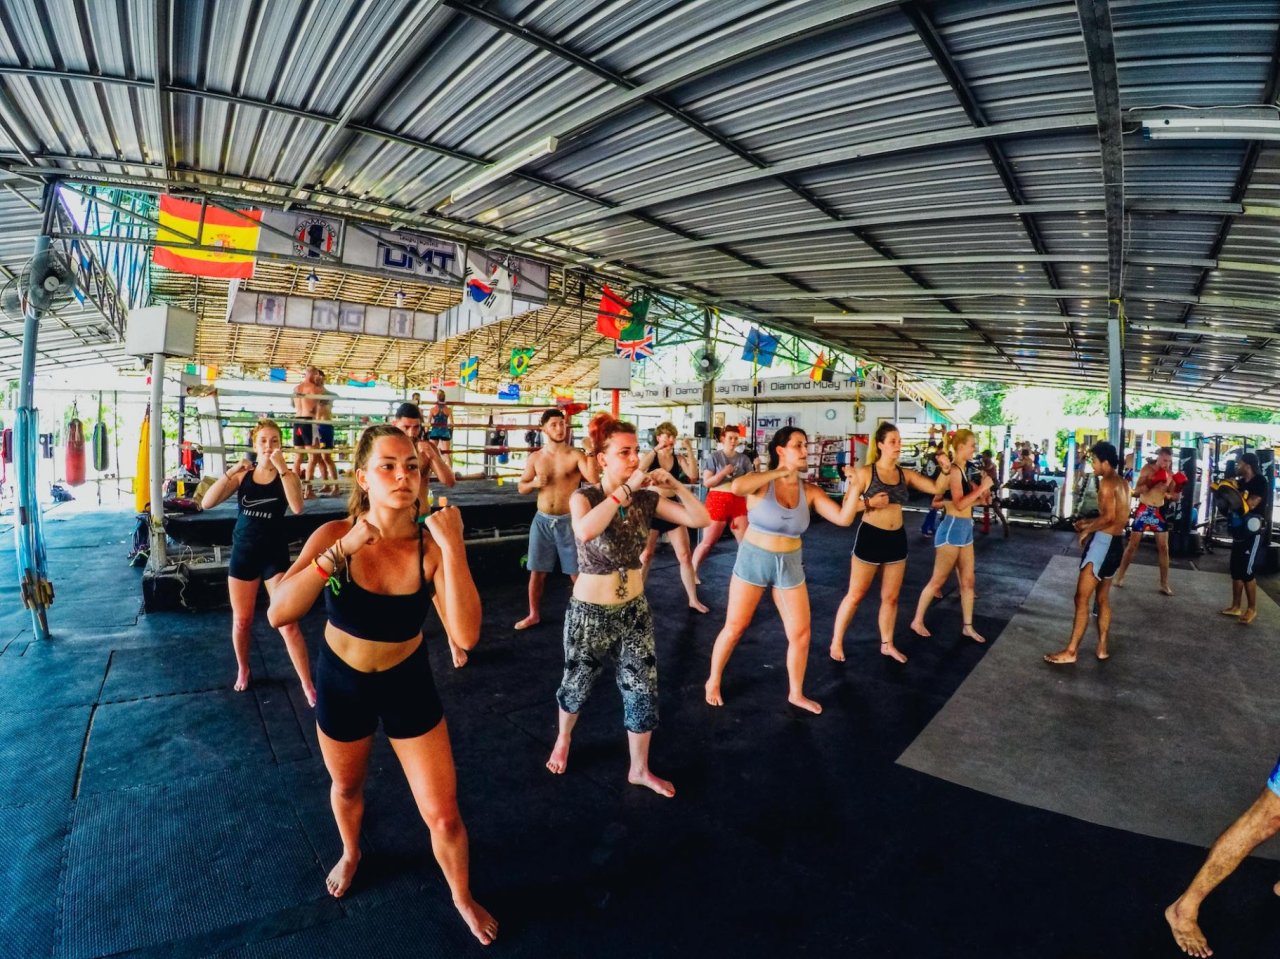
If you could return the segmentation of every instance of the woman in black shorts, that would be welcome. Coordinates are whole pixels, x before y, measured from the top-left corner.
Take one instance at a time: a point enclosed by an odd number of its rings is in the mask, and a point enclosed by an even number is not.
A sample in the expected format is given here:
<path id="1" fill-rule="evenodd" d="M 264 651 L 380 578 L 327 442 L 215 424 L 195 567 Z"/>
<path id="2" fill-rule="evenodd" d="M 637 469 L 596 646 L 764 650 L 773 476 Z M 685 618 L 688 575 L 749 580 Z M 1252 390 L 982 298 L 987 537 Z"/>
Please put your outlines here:
<path id="1" fill-rule="evenodd" d="M 697 577 L 692 565 L 692 552 L 687 526 L 671 523 L 654 516 L 647 544 L 642 555 L 643 575 L 646 580 L 660 534 L 666 533 L 679 563 L 681 579 L 685 589 L 689 607 L 705 614 L 710 609 L 699 601 L 697 594 Z M 656 447 L 641 458 L 640 469 L 646 472 L 661 469 L 669 473 L 676 482 L 688 486 L 691 476 L 697 476 L 697 464 L 687 446 L 682 449 L 674 448 L 678 433 L 672 422 L 662 422 L 655 429 Z"/>
<path id="2" fill-rule="evenodd" d="M 316 715 L 321 752 L 332 779 L 331 802 L 343 845 L 342 857 L 326 878 L 329 894 L 341 898 L 352 883 L 360 858 L 359 836 L 364 809 L 363 788 L 375 731 L 380 719 L 430 832 L 433 850 L 451 891 L 454 904 L 480 943 L 489 944 L 497 934 L 497 921 L 470 895 L 468 838 L 456 802 L 456 775 L 447 728 L 422 636 L 422 625 L 435 597 L 451 638 L 465 649 L 472 649 L 480 636 L 481 603 L 467 563 L 460 513 L 452 506 L 420 518 L 421 471 L 414 442 L 396 426 L 385 424 L 366 428 L 355 449 L 349 519 L 330 522 L 317 529 L 278 588 L 269 612 L 273 625 L 295 622 L 308 612 L 323 590 L 328 618 L 318 664 Z"/>
<path id="3" fill-rule="evenodd" d="M 248 688 L 250 677 L 249 656 L 252 620 L 260 581 L 271 596 L 290 563 L 289 543 L 282 524 L 286 508 L 299 515 L 304 508 L 301 481 L 287 466 L 283 451 L 280 426 L 265 418 L 252 430 L 250 442 L 257 456 L 257 466 L 247 457 L 208 488 L 200 505 L 208 511 L 236 493 L 240 511 L 234 528 L 228 573 L 228 586 L 233 617 L 233 643 L 238 669 L 234 689 L 241 692 Z M 295 622 L 279 629 L 308 702 L 314 706 L 316 698 L 304 637 Z"/>
<path id="4" fill-rule="evenodd" d="M 480 637 L 480 601 L 462 542 L 462 517 L 454 506 L 420 517 L 421 475 L 416 447 L 397 425 L 383 424 L 364 430 L 352 459 L 353 484 L 348 520 L 334 520 L 315 530 L 270 603 L 272 624 L 298 621 L 323 591 L 328 615 L 316 673 L 316 724 L 325 765 L 334 781 L 329 796 L 342 840 L 342 856 L 325 881 L 331 896 L 344 896 L 360 863 L 360 825 L 365 812 L 365 776 L 380 719 L 431 835 L 431 848 L 453 895 L 453 903 L 476 939 L 488 945 L 498 933 L 498 923 L 471 895 L 466 829 L 458 812 L 457 779 L 444 713 L 421 635 L 433 599 L 455 642 L 470 650 Z"/>
<path id="5" fill-rule="evenodd" d="M 908 658 L 897 649 L 894 640 L 899 595 L 905 571 L 907 552 L 907 538 L 903 523 L 902 506 L 908 501 L 910 488 L 933 495 L 935 483 L 916 471 L 900 467 L 901 437 L 895 425 L 884 421 L 876 430 L 866 465 L 858 468 L 863 518 L 855 534 L 848 591 L 840 604 L 835 621 L 829 656 L 834 660 L 845 661 L 843 639 L 859 604 L 870 588 L 878 571 L 883 568 L 879 614 L 880 652 L 904 664 Z"/>

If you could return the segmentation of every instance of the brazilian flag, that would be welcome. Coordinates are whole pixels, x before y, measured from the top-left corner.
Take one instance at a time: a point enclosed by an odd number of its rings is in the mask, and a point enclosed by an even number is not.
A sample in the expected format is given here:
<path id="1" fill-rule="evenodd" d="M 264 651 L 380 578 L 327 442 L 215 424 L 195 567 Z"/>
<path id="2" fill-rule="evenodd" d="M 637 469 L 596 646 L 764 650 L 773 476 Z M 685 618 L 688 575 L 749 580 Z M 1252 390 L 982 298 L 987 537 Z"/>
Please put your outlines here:
<path id="1" fill-rule="evenodd" d="M 527 372 L 532 358 L 537 349 L 534 348 L 516 348 L 511 351 L 509 371 L 511 377 L 518 378 Z"/>

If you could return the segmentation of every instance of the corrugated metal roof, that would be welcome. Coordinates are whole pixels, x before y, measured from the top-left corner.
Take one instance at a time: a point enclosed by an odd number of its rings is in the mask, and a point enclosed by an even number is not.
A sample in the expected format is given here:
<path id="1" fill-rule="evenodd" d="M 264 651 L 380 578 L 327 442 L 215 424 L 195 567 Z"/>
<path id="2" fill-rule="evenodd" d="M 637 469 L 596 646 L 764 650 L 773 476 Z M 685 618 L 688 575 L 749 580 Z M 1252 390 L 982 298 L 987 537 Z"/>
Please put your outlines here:
<path id="1" fill-rule="evenodd" d="M 1076 4 L 1049 0 L 683 0 L 495 0 L 491 2 L 122 0 L 118 3 L 10 0 L 0 15 L 0 165 L 26 177 L 81 176 L 158 189 L 191 189 L 416 226 L 582 269 L 619 284 L 640 283 L 806 333 L 912 373 L 1104 386 L 1110 237 L 1088 40 Z M 1088 0 L 1110 10 L 1124 139 L 1123 298 L 1130 329 L 1125 352 L 1129 387 L 1191 398 L 1279 406 L 1280 345 L 1274 315 L 1280 251 L 1280 165 L 1276 151 L 1240 140 L 1145 140 L 1138 111 L 1278 105 L 1280 3 Z M 378 342 L 253 341 L 216 325 L 226 284 L 201 283 L 202 345 L 210 362 L 299 351 L 352 363 L 389 363 L 398 375 L 421 368 Z M 559 137 L 558 150 L 450 204 L 457 185 L 546 135 Z M 29 255 L 34 219 L 0 206 L 0 263 L 13 270 Z M 593 316 L 576 305 L 539 312 L 566 327 L 560 344 L 591 339 L 577 367 L 589 379 Z M 902 326 L 818 323 L 816 315 L 903 314 Z M 160 278 L 158 294 L 193 295 L 185 279 Z M 265 270 L 258 284 L 273 291 L 297 280 Z"/>

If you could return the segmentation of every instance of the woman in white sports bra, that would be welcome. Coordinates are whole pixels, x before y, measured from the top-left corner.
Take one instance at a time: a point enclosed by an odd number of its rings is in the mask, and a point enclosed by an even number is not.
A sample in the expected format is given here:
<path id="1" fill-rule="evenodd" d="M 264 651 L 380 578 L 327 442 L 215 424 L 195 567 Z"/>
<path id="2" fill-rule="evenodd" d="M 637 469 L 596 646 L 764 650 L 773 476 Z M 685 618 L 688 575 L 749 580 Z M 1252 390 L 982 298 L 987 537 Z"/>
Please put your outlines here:
<path id="1" fill-rule="evenodd" d="M 841 508 L 817 486 L 803 481 L 808 468 L 807 435 L 798 427 L 785 427 L 777 431 L 767 445 L 771 470 L 750 473 L 733 480 L 732 493 L 748 498 L 748 528 L 739 547 L 730 585 L 725 624 L 717 637 L 712 654 L 710 675 L 705 686 L 706 701 L 712 706 L 722 706 L 721 683 L 724 670 L 766 590 L 770 590 L 784 625 L 788 646 L 786 661 L 789 685 L 788 702 L 816 714 L 821 712 L 821 705 L 804 695 L 803 688 L 811 635 L 810 605 L 801 556 L 801 536 L 809 526 L 811 509 L 833 524 L 847 527 L 853 522 L 859 502 L 856 473 L 851 467 L 845 467 L 851 484 Z"/>

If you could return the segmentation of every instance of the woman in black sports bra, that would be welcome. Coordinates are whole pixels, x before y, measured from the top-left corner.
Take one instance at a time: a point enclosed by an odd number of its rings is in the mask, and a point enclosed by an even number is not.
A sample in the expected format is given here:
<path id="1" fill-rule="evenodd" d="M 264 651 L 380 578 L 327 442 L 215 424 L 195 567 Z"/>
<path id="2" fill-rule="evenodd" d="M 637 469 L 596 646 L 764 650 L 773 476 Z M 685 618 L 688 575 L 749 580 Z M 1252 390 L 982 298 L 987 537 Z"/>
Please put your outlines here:
<path id="1" fill-rule="evenodd" d="M 431 833 L 433 849 L 450 888 L 455 906 L 480 942 L 488 945 L 496 937 L 497 921 L 472 898 L 469 886 L 468 839 L 456 802 L 456 776 L 447 729 L 422 636 L 422 623 L 433 601 L 453 640 L 469 651 L 478 641 L 482 606 L 467 563 L 460 514 L 454 506 L 438 510 L 419 523 L 421 476 L 415 444 L 397 426 L 386 424 L 365 429 L 353 455 L 354 484 L 347 519 L 324 524 L 312 535 L 277 590 L 268 614 L 273 625 L 294 622 L 307 613 L 323 590 L 328 617 L 318 663 L 316 716 L 321 750 L 332 780 L 331 801 L 343 845 L 343 856 L 328 875 L 327 888 L 334 897 L 342 897 L 352 882 L 360 858 L 359 835 L 364 808 L 363 789 L 374 734 L 380 719 Z"/>
<path id="2" fill-rule="evenodd" d="M 880 652 L 900 662 L 906 663 L 907 657 L 898 650 L 894 642 L 898 600 L 906 566 L 907 544 L 902 511 L 912 489 L 933 495 L 935 483 L 915 470 L 902 468 L 898 463 L 901 451 L 901 437 L 894 423 L 884 422 L 876 429 L 866 465 L 858 467 L 858 484 L 862 490 L 860 508 L 865 513 L 855 535 L 848 590 L 839 607 L 834 624 L 830 653 L 832 660 L 845 661 L 843 639 L 859 604 L 870 588 L 877 573 L 882 570 L 879 614 Z"/>
<path id="3" fill-rule="evenodd" d="M 642 575 L 646 580 L 660 535 L 665 532 L 678 560 L 681 579 L 684 586 L 689 607 L 705 614 L 710 609 L 699 601 L 697 594 L 697 577 L 692 565 L 692 551 L 687 527 L 671 523 L 654 516 L 647 543 L 641 557 L 643 565 Z M 662 422 L 655 429 L 656 447 L 641 458 L 640 469 L 645 472 L 661 469 L 666 470 L 678 482 L 687 486 L 690 482 L 689 476 L 697 476 L 697 463 L 686 447 L 683 452 L 674 448 L 678 433 L 671 422 Z"/>
<path id="4" fill-rule="evenodd" d="M 260 582 L 271 597 L 290 564 L 289 540 L 281 522 L 287 509 L 299 515 L 304 509 L 301 479 L 289 469 L 283 452 L 281 429 L 274 421 L 261 419 L 250 435 L 250 443 L 257 456 L 256 466 L 247 456 L 207 489 L 200 505 L 207 511 L 235 494 L 239 507 L 228 565 L 228 591 L 233 614 L 232 636 L 237 665 L 236 691 L 247 690 L 250 680 L 251 629 Z M 288 623 L 279 629 L 308 703 L 314 706 L 316 699 L 305 640 L 296 623 Z"/>

